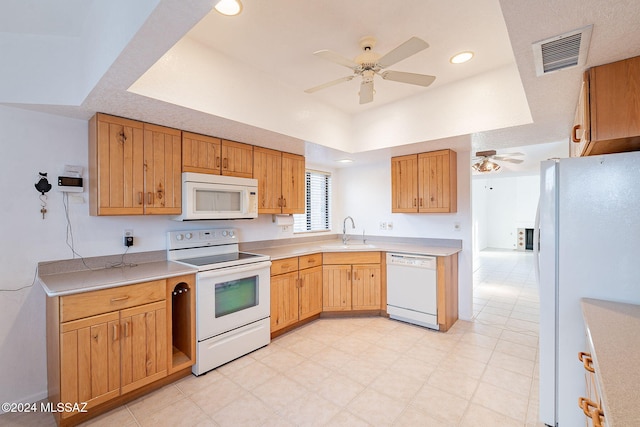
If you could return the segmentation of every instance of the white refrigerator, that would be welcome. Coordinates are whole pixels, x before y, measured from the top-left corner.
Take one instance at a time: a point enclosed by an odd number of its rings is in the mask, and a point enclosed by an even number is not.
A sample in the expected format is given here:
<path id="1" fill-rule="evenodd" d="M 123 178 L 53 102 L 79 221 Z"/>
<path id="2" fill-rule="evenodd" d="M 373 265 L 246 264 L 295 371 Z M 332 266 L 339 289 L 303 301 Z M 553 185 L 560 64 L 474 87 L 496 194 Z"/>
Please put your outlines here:
<path id="1" fill-rule="evenodd" d="M 546 161 L 541 163 L 541 185 L 539 211 L 539 259 L 540 319 L 539 341 L 540 381 L 540 419 L 549 426 L 570 427 L 585 425 L 585 416 L 578 406 L 578 398 L 585 395 L 584 368 L 578 360 L 578 351 L 588 351 L 580 301 L 584 297 L 640 304 L 640 152 L 635 152 Z"/>

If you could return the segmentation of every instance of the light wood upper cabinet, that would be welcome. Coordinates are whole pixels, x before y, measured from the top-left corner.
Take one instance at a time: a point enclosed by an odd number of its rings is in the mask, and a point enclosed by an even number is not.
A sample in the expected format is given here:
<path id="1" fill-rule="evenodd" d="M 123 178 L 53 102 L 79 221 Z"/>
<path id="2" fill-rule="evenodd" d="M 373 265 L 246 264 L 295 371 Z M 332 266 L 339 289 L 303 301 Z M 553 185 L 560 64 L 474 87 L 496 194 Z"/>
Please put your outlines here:
<path id="1" fill-rule="evenodd" d="M 190 172 L 214 174 L 220 174 L 222 162 L 221 159 L 221 139 L 187 132 L 182 132 L 182 172 Z"/>
<path id="2" fill-rule="evenodd" d="M 143 123 L 132 120 L 100 114 L 96 114 L 89 122 L 89 185 L 90 211 L 91 215 L 135 215 L 144 213 L 143 197 L 144 189 L 144 138 Z"/>
<path id="3" fill-rule="evenodd" d="M 581 102 L 585 102 L 584 112 L 586 122 L 585 131 L 586 135 L 577 142 L 570 144 L 582 144 L 582 139 L 586 140 L 581 150 L 578 146 L 579 155 L 595 155 L 640 150 L 640 56 L 591 68 L 585 72 L 583 82 L 585 86 L 585 93 L 582 97 Z"/>
<path id="4" fill-rule="evenodd" d="M 251 178 L 253 175 L 253 146 L 246 144 L 231 141 L 223 140 L 221 142 L 222 164 L 222 175 L 226 175 L 233 176 Z"/>
<path id="5" fill-rule="evenodd" d="M 98 215 L 181 214 L 181 134 L 179 130 L 152 125 L 98 113 L 89 122 L 89 181 L 90 215 Z"/>
<path id="6" fill-rule="evenodd" d="M 418 200 L 417 201 L 418 187 L 418 155 L 406 155 L 408 156 L 393 157 L 391 161 L 392 185 L 392 212 L 401 213 L 408 213 L 417 212 Z"/>
<path id="7" fill-rule="evenodd" d="M 391 158 L 392 200 L 392 213 L 451 213 L 457 211 L 457 156 L 454 151 L 446 149 L 437 151 Z"/>
<path id="8" fill-rule="evenodd" d="M 258 212 L 266 214 L 295 214 L 304 213 L 305 209 L 305 160 L 303 156 L 258 147 L 254 147 L 254 166 L 253 177 L 258 180 Z"/>
<path id="9" fill-rule="evenodd" d="M 252 178 L 253 174 L 253 146 L 251 145 L 188 132 L 182 132 L 182 147 L 183 155 L 182 172 L 192 172 Z"/>
<path id="10" fill-rule="evenodd" d="M 182 201 L 181 160 L 181 131 L 174 129 L 144 123 L 144 157 L 145 191 L 144 214 L 168 214 L 179 215 L 182 211 L 181 205 Z"/>
<path id="11" fill-rule="evenodd" d="M 578 103 L 575 114 L 574 123 L 570 137 L 570 156 L 575 157 L 580 156 L 589 141 L 591 133 L 590 133 L 589 100 L 587 77 L 586 76 L 582 83 Z"/>
<path id="12" fill-rule="evenodd" d="M 303 156 L 287 153 L 282 153 L 282 200 L 281 205 L 283 214 L 303 214 L 305 211 L 305 159 Z"/>
<path id="13" fill-rule="evenodd" d="M 448 213 L 457 211 L 457 157 L 455 152 L 451 150 L 442 150 L 426 153 L 422 153 L 418 155 L 418 212 L 433 213 Z"/>

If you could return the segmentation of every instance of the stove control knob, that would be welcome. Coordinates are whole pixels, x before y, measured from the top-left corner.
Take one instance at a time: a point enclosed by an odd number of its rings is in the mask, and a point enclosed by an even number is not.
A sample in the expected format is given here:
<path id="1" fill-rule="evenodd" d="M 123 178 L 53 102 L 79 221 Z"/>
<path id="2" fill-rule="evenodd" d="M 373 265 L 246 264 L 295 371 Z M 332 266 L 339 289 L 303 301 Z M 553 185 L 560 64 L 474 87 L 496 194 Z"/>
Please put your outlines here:
<path id="1" fill-rule="evenodd" d="M 182 241 L 183 239 L 183 235 L 181 234 L 177 234 L 175 237 L 177 241 Z"/>
<path id="2" fill-rule="evenodd" d="M 187 240 L 191 239 L 193 236 L 193 234 L 191 233 L 186 233 L 185 236 Z"/>
<path id="3" fill-rule="evenodd" d="M 234 236 L 234 231 L 232 230 L 229 231 L 229 236 L 232 237 Z"/>
<path id="4" fill-rule="evenodd" d="M 225 231 L 222 231 L 222 236 L 225 237 L 226 237 L 228 233 L 227 230 L 223 230 Z"/>

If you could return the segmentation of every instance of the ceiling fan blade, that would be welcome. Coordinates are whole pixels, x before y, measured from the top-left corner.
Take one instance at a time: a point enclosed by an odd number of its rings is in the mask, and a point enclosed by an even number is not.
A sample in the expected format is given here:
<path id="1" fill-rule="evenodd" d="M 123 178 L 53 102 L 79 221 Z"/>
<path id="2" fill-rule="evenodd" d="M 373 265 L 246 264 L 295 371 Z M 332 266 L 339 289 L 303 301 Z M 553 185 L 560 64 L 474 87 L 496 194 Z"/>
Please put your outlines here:
<path id="1" fill-rule="evenodd" d="M 428 43 L 417 37 L 413 37 L 408 40 L 383 56 L 377 61 L 381 68 L 385 68 L 403 60 L 429 47 Z"/>
<path id="2" fill-rule="evenodd" d="M 363 80 L 361 84 L 359 93 L 360 99 L 359 103 L 362 104 L 368 103 L 373 101 L 374 88 L 373 87 L 373 81 L 365 81 Z"/>
<path id="3" fill-rule="evenodd" d="M 332 62 L 346 67 L 351 69 L 355 69 L 360 66 L 355 62 L 351 60 L 346 58 L 339 54 L 329 50 L 320 50 L 315 52 L 314 51 L 314 55 Z"/>
<path id="4" fill-rule="evenodd" d="M 319 85 L 308 89 L 307 89 L 303 92 L 308 93 L 313 93 L 320 90 L 327 88 L 340 83 L 352 80 L 355 76 L 349 76 L 341 78 Z"/>
<path id="5" fill-rule="evenodd" d="M 525 154 L 516 152 L 517 153 L 507 153 L 500 155 L 493 156 L 497 159 L 506 159 L 510 158 L 514 156 L 525 156 L 523 155 Z"/>
<path id="6" fill-rule="evenodd" d="M 386 71 L 380 74 L 384 80 L 390 80 L 405 83 L 423 86 L 426 87 L 432 84 L 436 78 L 435 76 L 420 74 L 404 72 L 394 71 Z"/>
<path id="7" fill-rule="evenodd" d="M 507 158 L 501 158 L 495 157 L 496 160 L 517 164 L 523 163 L 523 160 L 519 159 Z"/>

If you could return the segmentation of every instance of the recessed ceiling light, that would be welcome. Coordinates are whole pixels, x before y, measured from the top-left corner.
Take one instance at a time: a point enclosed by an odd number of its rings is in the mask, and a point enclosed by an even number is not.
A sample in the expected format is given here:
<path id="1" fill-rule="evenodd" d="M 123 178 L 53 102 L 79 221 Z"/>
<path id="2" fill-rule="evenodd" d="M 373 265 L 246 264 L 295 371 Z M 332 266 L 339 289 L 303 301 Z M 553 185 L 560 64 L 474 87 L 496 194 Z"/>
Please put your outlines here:
<path id="1" fill-rule="evenodd" d="M 342 163 L 351 163 L 354 161 L 351 159 L 344 158 L 346 159 L 341 159 L 337 160 L 337 162 Z"/>
<path id="2" fill-rule="evenodd" d="M 470 51 L 466 51 L 457 54 L 450 58 L 450 62 L 454 64 L 458 64 L 466 62 L 473 58 L 474 54 Z"/>
<path id="3" fill-rule="evenodd" d="M 216 11 L 224 15 L 229 16 L 234 16 L 239 14 L 242 10 L 242 4 L 240 0 L 220 0 L 215 6 Z"/>

